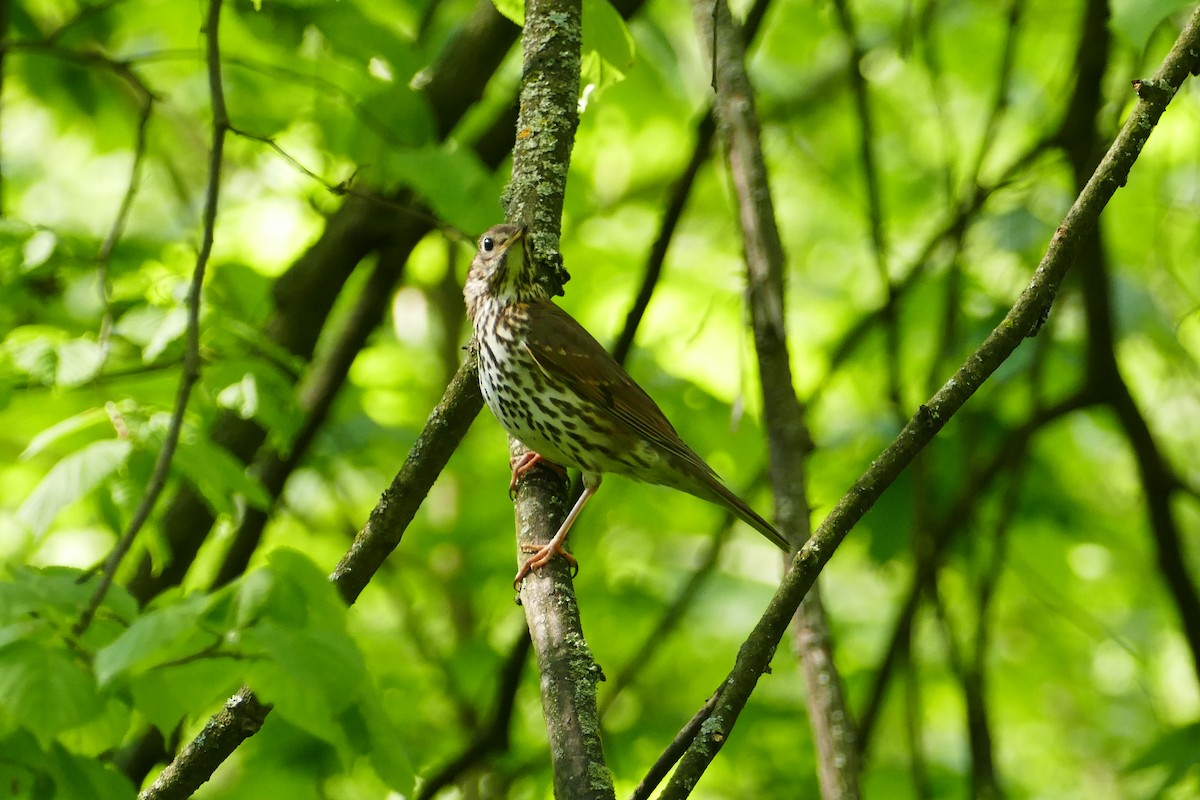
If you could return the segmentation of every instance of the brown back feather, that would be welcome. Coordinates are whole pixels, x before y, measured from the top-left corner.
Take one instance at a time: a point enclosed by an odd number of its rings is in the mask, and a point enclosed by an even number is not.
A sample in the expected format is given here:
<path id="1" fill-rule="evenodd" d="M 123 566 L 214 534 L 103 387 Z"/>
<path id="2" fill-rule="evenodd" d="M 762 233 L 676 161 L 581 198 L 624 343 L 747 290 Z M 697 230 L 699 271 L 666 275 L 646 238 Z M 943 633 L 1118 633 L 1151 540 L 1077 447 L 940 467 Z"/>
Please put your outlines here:
<path id="1" fill-rule="evenodd" d="M 717 479 L 716 473 L 682 441 L 669 421 L 653 400 L 574 318 L 551 302 L 531 302 L 527 308 L 530 318 L 526 341 L 531 356 L 547 376 L 566 385 L 598 411 L 626 425 L 651 444 L 685 462 L 703 475 Z"/>

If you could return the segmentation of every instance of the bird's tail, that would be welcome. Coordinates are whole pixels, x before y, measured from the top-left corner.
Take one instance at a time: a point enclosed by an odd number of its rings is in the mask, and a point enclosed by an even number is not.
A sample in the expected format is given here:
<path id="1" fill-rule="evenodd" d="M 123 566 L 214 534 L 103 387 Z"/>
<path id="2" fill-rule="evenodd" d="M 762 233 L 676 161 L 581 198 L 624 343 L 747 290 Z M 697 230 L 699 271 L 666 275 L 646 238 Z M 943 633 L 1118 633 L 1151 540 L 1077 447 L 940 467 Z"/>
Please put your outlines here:
<path id="1" fill-rule="evenodd" d="M 731 509 L 739 517 L 786 553 L 791 552 L 792 546 L 784 536 L 718 479 L 713 478 L 703 483 L 704 494 L 690 489 L 691 493 L 708 500 L 714 501 Z"/>

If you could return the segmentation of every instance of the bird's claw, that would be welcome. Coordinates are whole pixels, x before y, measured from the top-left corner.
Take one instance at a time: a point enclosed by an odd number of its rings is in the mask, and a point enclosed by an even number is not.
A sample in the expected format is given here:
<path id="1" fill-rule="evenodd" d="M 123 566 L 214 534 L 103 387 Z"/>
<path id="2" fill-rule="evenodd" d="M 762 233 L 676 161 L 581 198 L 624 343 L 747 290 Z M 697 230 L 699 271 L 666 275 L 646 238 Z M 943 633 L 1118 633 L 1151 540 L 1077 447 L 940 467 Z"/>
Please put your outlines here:
<path id="1" fill-rule="evenodd" d="M 566 478 L 566 470 L 561 466 L 545 458 L 536 452 L 529 451 L 510 460 L 510 466 L 512 473 L 509 488 L 510 499 L 515 499 L 516 490 L 520 479 L 531 470 L 540 464 L 544 464 Z"/>
<path id="2" fill-rule="evenodd" d="M 531 557 L 524 562 L 518 571 L 514 580 L 514 589 L 519 592 L 525 577 L 534 570 L 542 567 L 549 563 L 556 554 L 562 557 L 568 562 L 571 569 L 571 578 L 577 577 L 579 570 L 579 564 L 577 559 L 559 545 L 551 543 L 540 547 L 533 545 L 522 545 L 522 550 L 533 553 Z"/>

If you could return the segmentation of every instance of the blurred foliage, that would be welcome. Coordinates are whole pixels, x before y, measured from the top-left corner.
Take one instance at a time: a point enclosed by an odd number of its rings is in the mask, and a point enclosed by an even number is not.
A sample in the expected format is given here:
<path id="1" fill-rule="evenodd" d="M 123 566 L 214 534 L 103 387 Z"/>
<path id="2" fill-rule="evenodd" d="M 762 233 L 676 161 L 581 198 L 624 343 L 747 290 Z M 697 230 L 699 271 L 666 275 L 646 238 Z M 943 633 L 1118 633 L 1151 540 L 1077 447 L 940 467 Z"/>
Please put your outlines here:
<path id="1" fill-rule="evenodd" d="M 457 288 L 471 250 L 435 231 L 412 252 L 388 309 L 278 498 L 211 434 L 222 415 L 256 422 L 285 457 L 305 424 L 310 365 L 271 337 L 278 282 L 348 200 L 338 185 L 395 198 L 409 188 L 445 229 L 471 236 L 496 219 L 508 164 L 492 171 L 470 146 L 489 121 L 471 116 L 441 141 L 420 78 L 475 8 L 468 0 L 240 0 L 224 3 L 222 72 L 233 127 L 258 139 L 231 134 L 201 321 L 202 376 L 187 411 L 166 494 L 86 635 L 71 634 L 92 587 L 82 582 L 128 524 L 162 445 L 182 366 L 186 292 L 198 245 L 210 126 L 201 5 L 120 0 L 18 0 L 5 6 L 0 165 L 0 784 L 12 797 L 132 797 L 122 757 L 150 729 L 188 741 L 241 683 L 250 684 L 276 711 L 197 796 L 358 798 L 409 794 L 490 724 L 500 673 L 525 624 L 509 584 L 514 558 L 503 433 L 489 417 L 474 426 L 384 569 L 348 613 L 325 580 L 403 459 L 457 362 L 465 334 Z M 1124 429 L 1104 405 L 1030 422 L 1084 385 L 1091 334 L 1079 285 L 1068 285 L 1044 329 L 997 374 L 845 542 L 822 579 L 839 663 L 855 715 L 867 704 L 916 570 L 934 538 L 944 540 L 934 582 L 926 585 L 874 725 L 863 777 L 868 797 L 963 797 L 979 768 L 968 745 L 965 690 L 971 670 L 981 671 L 997 781 L 1011 798 L 1184 798 L 1200 793 L 1197 661 L 1163 581 L 1145 505 L 1147 488 Z M 862 59 L 857 65 L 829 4 L 775 0 L 749 53 L 776 207 L 787 250 L 791 352 L 815 442 L 808 489 L 818 522 L 915 409 L 996 324 L 1024 284 L 1075 193 L 1068 160 L 1048 140 L 1059 128 L 1077 75 L 1082 2 L 952 3 L 854 2 Z M 612 479 L 576 528 L 577 584 L 590 644 L 610 678 L 633 669 L 620 694 L 605 694 L 606 755 L 624 795 L 722 678 L 779 577 L 778 555 L 746 529 L 718 539 L 719 512 L 686 496 Z M 690 158 L 710 84 L 686 3 L 652 0 L 624 25 L 606 0 L 586 0 L 585 100 L 570 175 L 562 248 L 572 278 L 562 303 L 603 341 L 614 341 L 636 291 L 672 185 Z M 1200 573 L 1200 225 L 1200 95 L 1193 80 L 1174 101 L 1103 221 L 1118 366 L 1178 486 L 1169 487 L 1190 576 Z M 692 444 L 740 491 L 762 471 L 766 450 L 757 424 L 753 349 L 745 327 L 738 228 L 719 157 L 701 169 L 628 366 Z M 815 767 L 798 666 L 785 646 L 695 797 L 815 797 Z M 1179 30 L 1179 0 L 1125 0 L 1112 6 L 1113 41 L 1097 124 L 1110 137 L 1132 102 L 1128 81 L 1152 72 Z M 537 677 L 524 670 L 510 736 L 460 777 L 456 797 L 550 797 Z M 183 583 L 141 607 L 123 587 L 138 558 L 167 562 L 163 511 L 186 480 L 217 520 Z M 846 73 L 859 69 L 870 93 L 886 252 L 877 253 L 870 237 L 859 119 Z M 211 586 L 238 522 L 257 509 L 270 513 L 264 539 L 242 578 Z M 644 662 L 629 664 L 715 541 L 725 542 L 714 570 Z M 509 54 L 474 114 L 495 115 L 513 97 L 517 57 Z M 356 274 L 344 286 L 316 348 L 327 354 L 367 278 Z M 134 176 L 128 224 L 113 230 Z M 898 296 L 893 324 L 880 311 L 890 292 Z"/>

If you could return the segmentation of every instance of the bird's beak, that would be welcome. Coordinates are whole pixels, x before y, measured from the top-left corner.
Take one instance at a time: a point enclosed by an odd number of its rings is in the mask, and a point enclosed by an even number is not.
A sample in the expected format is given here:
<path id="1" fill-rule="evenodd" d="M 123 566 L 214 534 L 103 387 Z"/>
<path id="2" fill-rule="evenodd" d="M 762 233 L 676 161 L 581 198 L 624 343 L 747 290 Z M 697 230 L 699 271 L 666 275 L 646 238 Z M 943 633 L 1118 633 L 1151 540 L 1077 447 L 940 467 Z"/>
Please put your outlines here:
<path id="1" fill-rule="evenodd" d="M 527 231 L 527 227 L 521 226 L 508 241 L 506 247 L 510 247 L 515 243 L 525 238 Z"/>

